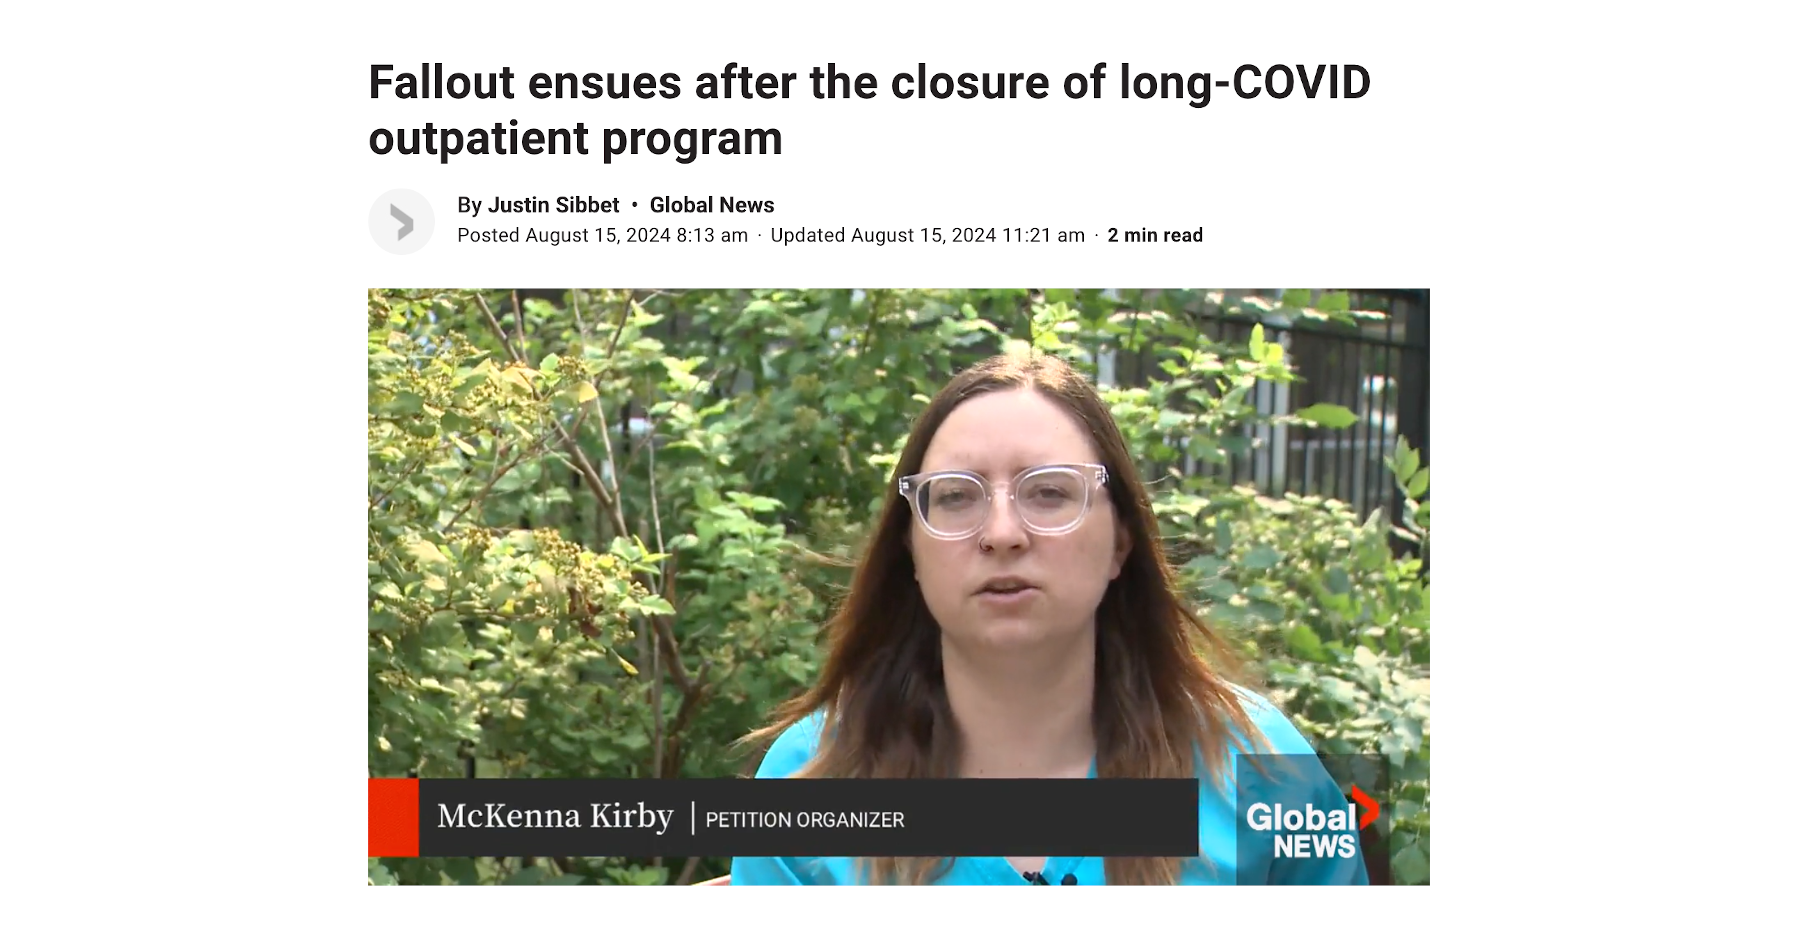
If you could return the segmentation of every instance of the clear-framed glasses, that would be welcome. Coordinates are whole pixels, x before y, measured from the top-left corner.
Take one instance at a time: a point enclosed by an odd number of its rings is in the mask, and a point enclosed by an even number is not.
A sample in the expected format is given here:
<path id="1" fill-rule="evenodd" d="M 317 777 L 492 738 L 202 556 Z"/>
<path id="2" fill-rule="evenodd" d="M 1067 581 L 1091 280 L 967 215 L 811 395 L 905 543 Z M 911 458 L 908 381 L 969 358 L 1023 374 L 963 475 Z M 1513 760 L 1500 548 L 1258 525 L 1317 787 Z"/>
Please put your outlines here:
<path id="1" fill-rule="evenodd" d="M 910 503 L 926 532 L 939 539 L 954 540 L 970 537 L 981 529 L 991 513 L 995 492 L 1006 491 L 1027 530 L 1038 535 L 1068 534 L 1081 524 L 1091 504 L 1093 487 L 1107 483 L 1107 469 L 1099 464 L 1073 463 L 1042 465 L 1023 470 L 1006 486 L 996 486 L 973 471 L 954 470 L 909 475 L 899 479 L 899 491 Z"/>

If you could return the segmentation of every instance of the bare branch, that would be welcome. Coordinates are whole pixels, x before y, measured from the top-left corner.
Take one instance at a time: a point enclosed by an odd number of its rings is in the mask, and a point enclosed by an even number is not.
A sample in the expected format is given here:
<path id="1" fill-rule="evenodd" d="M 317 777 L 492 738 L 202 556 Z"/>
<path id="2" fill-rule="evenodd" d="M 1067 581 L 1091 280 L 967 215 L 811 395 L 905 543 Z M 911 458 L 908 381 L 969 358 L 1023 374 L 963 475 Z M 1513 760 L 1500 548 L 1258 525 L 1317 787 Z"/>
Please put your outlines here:
<path id="1" fill-rule="evenodd" d="M 511 298 L 515 320 L 515 333 L 517 338 L 519 355 L 518 360 L 523 361 L 526 348 L 524 333 L 524 313 L 516 289 L 511 292 Z"/>
<path id="2" fill-rule="evenodd" d="M 492 477 L 474 497 L 467 503 L 443 526 L 442 531 L 448 532 L 462 517 L 483 501 L 502 478 L 515 467 L 526 460 L 541 455 L 542 449 L 550 434 L 546 432 L 511 460 L 495 471 Z"/>
<path id="3" fill-rule="evenodd" d="M 880 300 L 883 294 L 872 291 L 869 295 L 869 314 L 867 322 L 855 349 L 858 357 L 867 357 L 870 339 L 880 315 Z"/>
<path id="4" fill-rule="evenodd" d="M 649 461 L 649 491 L 653 524 L 657 550 L 659 554 L 665 553 L 663 533 L 660 516 L 656 472 L 656 455 L 653 435 L 646 437 Z"/>
<path id="5" fill-rule="evenodd" d="M 694 694 L 696 687 L 692 680 L 688 677 L 676 646 L 671 629 L 660 615 L 652 615 L 652 623 L 657 631 L 656 637 L 658 645 L 662 648 L 662 657 L 669 667 L 672 679 L 678 690 L 683 694 L 684 702 Z"/>
<path id="6" fill-rule="evenodd" d="M 587 329 L 581 313 L 579 297 L 580 290 L 571 288 L 570 293 L 570 304 L 572 314 L 577 326 L 579 335 L 585 344 L 587 338 Z"/>
<path id="7" fill-rule="evenodd" d="M 523 362 L 523 356 L 513 345 L 493 312 L 481 294 L 477 293 L 474 297 L 477 304 L 486 317 L 495 334 L 510 358 L 515 362 Z"/>
<path id="8" fill-rule="evenodd" d="M 685 729 L 691 717 L 710 690 L 708 681 L 714 665 L 709 661 L 703 661 L 700 671 L 684 696 L 675 718 L 669 727 L 671 736 L 679 736 Z"/>
<path id="9" fill-rule="evenodd" d="M 370 508 L 374 509 L 387 499 L 415 473 L 416 473 L 431 456 L 432 452 L 427 452 L 416 459 L 398 478 L 396 482 L 385 491 L 370 501 Z"/>
<path id="10" fill-rule="evenodd" d="M 628 320 L 633 304 L 633 295 L 636 290 L 626 290 L 625 303 L 620 312 L 617 325 L 605 353 L 605 357 L 610 360 L 614 352 Z"/>
<path id="11" fill-rule="evenodd" d="M 709 392 L 717 390 L 716 383 L 724 368 L 720 368 L 712 372 L 710 376 L 703 381 L 697 378 L 695 383 L 678 403 L 693 408 L 697 398 L 694 396 L 704 389 Z M 661 422 L 672 414 L 671 410 L 652 417 L 647 417 L 648 424 L 644 441 L 653 444 L 655 437 L 659 434 Z M 635 444 L 627 455 L 625 472 L 629 472 L 634 466 L 637 450 Z M 659 552 L 661 540 L 659 535 Z"/>
<path id="12" fill-rule="evenodd" d="M 652 674 L 651 696 L 653 708 L 653 766 L 660 776 L 664 766 L 664 734 L 662 721 L 661 666 L 660 647 L 652 648 Z M 649 487 L 653 520 L 658 554 L 665 553 L 657 493 L 654 441 L 652 436 L 649 448 L 650 465 L 649 476 Z M 662 570 L 661 592 L 667 595 L 672 605 L 674 596 L 674 558 L 665 560 Z"/>

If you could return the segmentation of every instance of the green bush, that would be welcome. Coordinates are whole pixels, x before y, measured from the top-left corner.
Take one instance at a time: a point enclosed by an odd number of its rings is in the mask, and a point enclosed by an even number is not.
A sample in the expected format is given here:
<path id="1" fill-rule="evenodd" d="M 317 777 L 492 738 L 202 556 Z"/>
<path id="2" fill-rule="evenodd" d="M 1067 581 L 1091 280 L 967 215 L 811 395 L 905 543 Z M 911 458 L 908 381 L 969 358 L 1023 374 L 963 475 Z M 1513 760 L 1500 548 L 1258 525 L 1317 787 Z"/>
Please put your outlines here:
<path id="1" fill-rule="evenodd" d="M 1359 522 L 1349 508 L 1335 500 L 1290 495 L 1276 499 L 1232 489 L 1231 502 L 1222 503 L 1216 522 L 1221 546 L 1189 563 L 1199 573 L 1201 595 L 1214 601 L 1208 614 L 1221 624 L 1245 629 L 1251 656 L 1263 667 L 1274 696 L 1321 753 L 1384 756 L 1393 777 L 1388 838 L 1395 881 L 1405 884 L 1428 883 L 1430 702 L 1429 675 L 1429 578 L 1419 557 L 1394 555 L 1389 536 L 1395 533 L 1379 512 Z M 1400 483 L 1411 485 L 1404 498 L 1408 528 L 1397 533 L 1425 548 L 1429 506 L 1418 501 L 1428 484 L 1428 471 L 1418 467 L 1418 454 L 1401 438 L 1397 456 L 1388 459 Z"/>

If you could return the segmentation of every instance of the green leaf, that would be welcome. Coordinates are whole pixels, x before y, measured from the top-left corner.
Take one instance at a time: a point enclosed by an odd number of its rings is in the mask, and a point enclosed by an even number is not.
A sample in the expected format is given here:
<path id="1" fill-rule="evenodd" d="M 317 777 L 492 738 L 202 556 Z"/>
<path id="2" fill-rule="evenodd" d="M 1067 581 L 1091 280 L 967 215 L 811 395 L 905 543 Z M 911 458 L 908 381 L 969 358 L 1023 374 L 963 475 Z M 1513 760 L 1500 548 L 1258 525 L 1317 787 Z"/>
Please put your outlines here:
<path id="1" fill-rule="evenodd" d="M 1407 845 L 1394 856 L 1392 864 L 1395 877 L 1401 884 L 1416 885 L 1428 883 L 1430 863 L 1415 843 Z"/>
<path id="2" fill-rule="evenodd" d="M 1281 553 L 1266 544 L 1258 544 L 1249 550 L 1240 560 L 1240 565 L 1245 568 L 1261 570 L 1272 567 L 1280 562 L 1282 558 Z"/>
<path id="3" fill-rule="evenodd" d="M 1399 441 L 1397 451 L 1397 464 L 1395 469 L 1397 481 L 1405 482 L 1411 479 L 1418 469 L 1420 461 L 1419 451 L 1409 448 L 1403 436 Z"/>
<path id="4" fill-rule="evenodd" d="M 414 416 L 421 412 L 424 404 L 423 398 L 417 393 L 410 391 L 403 391 L 395 395 L 393 399 L 382 405 L 377 412 L 378 416 L 393 418 L 401 418 Z"/>
<path id="5" fill-rule="evenodd" d="M 1348 312 L 1350 308 L 1349 293 L 1343 291 L 1322 293 L 1315 307 L 1322 311 L 1337 313 Z"/>
<path id="6" fill-rule="evenodd" d="M 535 484 L 540 477 L 541 468 L 537 461 L 527 461 L 509 470 L 496 481 L 492 491 L 499 494 L 515 492 Z"/>
<path id="7" fill-rule="evenodd" d="M 1253 600 L 1247 605 L 1246 612 L 1250 615 L 1263 623 L 1273 625 L 1279 623 L 1285 616 L 1285 612 L 1279 604 L 1266 600 Z M 1252 587 L 1252 591 L 1258 590 Z"/>
<path id="8" fill-rule="evenodd" d="M 596 399 L 599 394 L 593 385 L 586 381 L 582 381 L 576 388 L 577 399 L 578 403 L 584 403 Z"/>
<path id="9" fill-rule="evenodd" d="M 1355 413 L 1339 405 L 1320 403 L 1311 405 L 1298 411 L 1296 415 L 1301 419 L 1316 423 L 1327 428 L 1340 429 L 1353 425 L 1358 419 Z"/>
<path id="10" fill-rule="evenodd" d="M 1318 680 L 1318 686 L 1320 693 L 1329 699 L 1342 705 L 1350 707 L 1356 707 L 1360 701 L 1358 691 L 1355 686 L 1344 680 L 1333 676 L 1327 676 Z"/>
<path id="11" fill-rule="evenodd" d="M 1213 600 L 1225 601 L 1238 594 L 1239 588 L 1232 582 L 1222 578 L 1217 578 L 1202 585 L 1201 592 Z"/>
<path id="12" fill-rule="evenodd" d="M 1215 549 L 1219 555 L 1229 554 L 1232 542 L 1232 531 L 1230 525 L 1223 517 L 1217 520 L 1215 531 Z"/>
<path id="13" fill-rule="evenodd" d="M 1306 308 L 1312 306 L 1312 291 L 1308 289 L 1288 289 L 1283 291 L 1281 306 L 1289 308 Z"/>
<path id="14" fill-rule="evenodd" d="M 1326 571 L 1326 588 L 1330 593 L 1338 595 L 1348 595 L 1352 589 L 1352 584 L 1346 572 L 1341 567 L 1333 566 Z"/>
<path id="15" fill-rule="evenodd" d="M 1299 625 L 1288 630 L 1285 638 L 1288 646 L 1295 656 L 1307 661 L 1316 662 L 1323 661 L 1326 655 L 1318 636 L 1309 626 Z"/>
<path id="16" fill-rule="evenodd" d="M 427 620 L 424 627 L 425 640 L 428 645 L 435 647 L 443 647 L 457 641 L 462 632 L 459 620 L 453 611 L 444 610 L 433 613 Z"/>
<path id="17" fill-rule="evenodd" d="M 1388 758 L 1396 768 L 1403 765 L 1406 757 L 1406 741 L 1403 735 L 1390 732 L 1380 738 L 1378 744 L 1380 752 Z"/>
<path id="18" fill-rule="evenodd" d="M 1409 478 L 1406 485 L 1406 492 L 1409 498 L 1417 499 L 1429 489 L 1429 468 L 1418 470 L 1416 474 Z"/>
<path id="19" fill-rule="evenodd" d="M 1184 565 L 1184 569 L 1209 578 L 1217 577 L 1227 566 L 1227 562 L 1211 555 L 1201 555 L 1195 557 Z"/>
<path id="20" fill-rule="evenodd" d="M 666 599 L 658 596 L 644 597 L 638 601 L 640 610 L 644 613 L 651 614 L 674 615 L 676 611 L 673 605 Z"/>
<path id="21" fill-rule="evenodd" d="M 462 857 L 448 858 L 443 868 L 443 872 L 457 885 L 480 885 L 481 881 L 472 858 Z"/>
<path id="22" fill-rule="evenodd" d="M 1249 351 L 1251 359 L 1260 362 L 1264 361 L 1266 353 L 1266 346 L 1263 325 L 1257 324 L 1252 330 L 1249 340 Z"/>
<path id="23" fill-rule="evenodd" d="M 406 542 L 405 547 L 407 551 L 414 559 L 422 564 L 430 565 L 435 564 L 449 564 L 448 559 L 439 548 L 428 541 L 421 539 L 414 539 Z"/>

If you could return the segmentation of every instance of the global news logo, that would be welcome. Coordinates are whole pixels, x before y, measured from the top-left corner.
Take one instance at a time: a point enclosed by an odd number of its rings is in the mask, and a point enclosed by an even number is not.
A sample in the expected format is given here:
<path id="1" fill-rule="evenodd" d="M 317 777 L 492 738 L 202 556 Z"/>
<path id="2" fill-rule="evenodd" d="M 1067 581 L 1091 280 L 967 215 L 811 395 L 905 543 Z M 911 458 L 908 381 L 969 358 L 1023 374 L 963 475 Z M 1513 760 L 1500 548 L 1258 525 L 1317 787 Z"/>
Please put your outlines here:
<path id="1" fill-rule="evenodd" d="M 1289 858 L 1353 858 L 1357 855 L 1359 830 L 1366 828 L 1379 817 L 1380 804 L 1357 786 L 1351 785 L 1349 802 L 1342 807 L 1321 808 L 1309 802 L 1298 808 L 1260 801 L 1249 805 L 1245 813 L 1246 827 L 1260 834 L 1273 833 L 1273 856 Z M 1357 807 L 1363 808 L 1359 817 Z"/>

